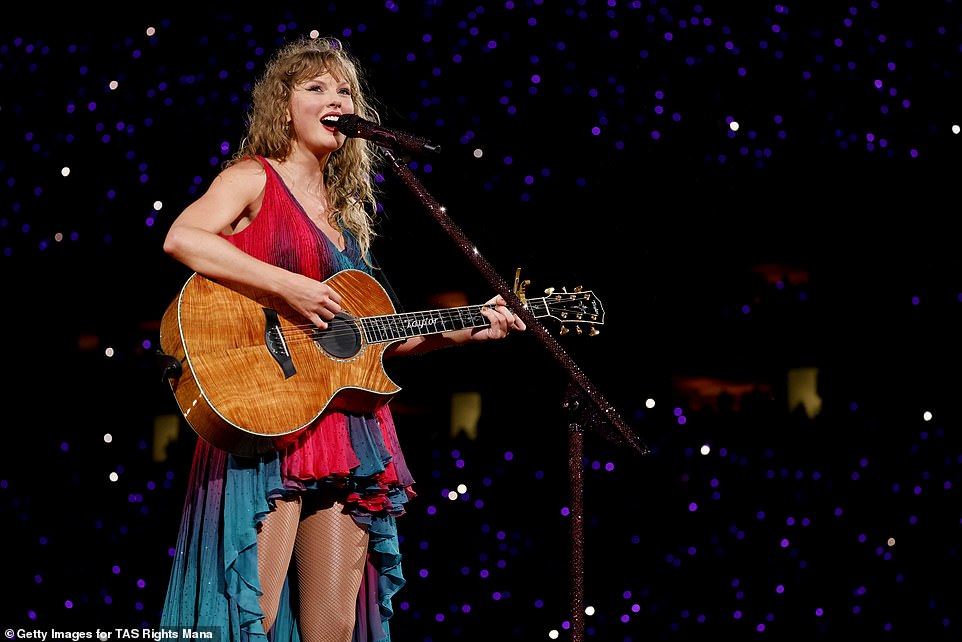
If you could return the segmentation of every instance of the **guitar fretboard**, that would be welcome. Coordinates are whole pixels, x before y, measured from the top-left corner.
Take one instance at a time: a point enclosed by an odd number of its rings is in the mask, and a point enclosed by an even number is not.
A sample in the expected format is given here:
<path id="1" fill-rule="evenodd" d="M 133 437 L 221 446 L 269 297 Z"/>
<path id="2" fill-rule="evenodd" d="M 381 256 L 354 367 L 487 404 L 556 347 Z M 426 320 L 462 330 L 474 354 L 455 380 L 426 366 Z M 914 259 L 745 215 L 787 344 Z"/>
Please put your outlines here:
<path id="1" fill-rule="evenodd" d="M 491 306 L 479 305 L 467 306 L 399 314 L 367 317 L 361 319 L 361 328 L 368 343 L 384 343 L 416 336 L 422 336 L 457 330 L 477 328 L 487 326 L 490 322 L 480 313 L 483 308 Z M 530 300 L 528 307 L 537 317 L 545 315 L 544 298 L 539 303 Z"/>

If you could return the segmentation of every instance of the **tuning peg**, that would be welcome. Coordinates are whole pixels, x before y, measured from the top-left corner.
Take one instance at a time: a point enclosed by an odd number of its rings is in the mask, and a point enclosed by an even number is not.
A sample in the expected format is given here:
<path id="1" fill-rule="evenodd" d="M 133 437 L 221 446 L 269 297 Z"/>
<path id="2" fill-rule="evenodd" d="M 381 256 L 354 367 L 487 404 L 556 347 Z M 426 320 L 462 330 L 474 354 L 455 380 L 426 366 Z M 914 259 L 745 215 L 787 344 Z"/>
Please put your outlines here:
<path id="1" fill-rule="evenodd" d="M 582 334 L 582 328 L 579 324 L 579 326 L 576 326 L 576 332 L 579 336 L 580 335 Z"/>
<path id="2" fill-rule="evenodd" d="M 580 293 L 582 290 L 582 286 L 580 285 L 578 286 L 576 286 L 573 291 L 576 293 Z"/>
<path id="3" fill-rule="evenodd" d="M 589 336 L 597 336 L 601 332 L 595 327 L 593 325 L 589 332 Z"/>
<path id="4" fill-rule="evenodd" d="M 559 332 L 560 336 L 564 336 L 569 333 L 569 328 L 565 326 L 562 325 Z"/>
<path id="5" fill-rule="evenodd" d="M 555 290 L 555 288 L 553 287 L 549 287 L 544 290 L 545 295 L 549 296 L 553 294 Z"/>

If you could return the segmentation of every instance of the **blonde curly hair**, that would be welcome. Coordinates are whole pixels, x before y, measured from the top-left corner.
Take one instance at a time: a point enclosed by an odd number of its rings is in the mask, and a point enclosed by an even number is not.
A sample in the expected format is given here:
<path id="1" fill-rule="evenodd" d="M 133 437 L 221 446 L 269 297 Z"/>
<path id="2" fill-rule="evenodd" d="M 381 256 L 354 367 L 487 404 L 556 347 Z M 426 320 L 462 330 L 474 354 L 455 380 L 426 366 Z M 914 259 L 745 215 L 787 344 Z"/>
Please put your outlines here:
<path id="1" fill-rule="evenodd" d="M 263 73 L 253 87 L 247 121 L 247 130 L 239 148 L 225 164 L 230 165 L 254 155 L 258 155 L 282 161 L 289 156 L 293 148 L 293 133 L 287 124 L 287 111 L 295 85 L 328 72 L 339 81 L 348 81 L 353 97 L 355 112 L 361 118 L 380 122 L 372 99 L 367 94 L 367 82 L 360 64 L 338 39 L 330 37 L 315 38 L 303 36 L 284 45 L 270 59 Z M 377 194 L 372 179 L 376 166 L 383 160 L 376 146 L 361 138 L 348 138 L 339 150 L 331 155 L 324 169 L 324 174 L 333 225 L 348 229 L 359 242 L 362 254 L 366 259 L 372 241 L 376 234 L 373 227 L 378 205 Z"/>

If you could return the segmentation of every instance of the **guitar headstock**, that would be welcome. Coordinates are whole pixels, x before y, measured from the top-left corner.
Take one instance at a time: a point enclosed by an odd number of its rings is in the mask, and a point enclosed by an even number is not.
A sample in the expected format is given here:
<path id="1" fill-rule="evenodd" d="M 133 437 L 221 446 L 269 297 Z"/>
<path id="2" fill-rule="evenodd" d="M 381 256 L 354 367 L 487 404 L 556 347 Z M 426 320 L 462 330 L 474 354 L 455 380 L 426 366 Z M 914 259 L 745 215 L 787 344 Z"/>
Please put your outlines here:
<path id="1" fill-rule="evenodd" d="M 546 315 L 559 321 L 562 325 L 560 332 L 561 336 L 566 335 L 570 330 L 572 324 L 578 334 L 582 334 L 584 326 L 590 326 L 588 332 L 589 336 L 595 336 L 601 332 L 597 327 L 604 324 L 604 310 L 600 300 L 590 291 L 583 290 L 580 286 L 576 286 L 571 293 L 562 288 L 562 292 L 558 292 L 553 288 L 547 288 L 543 299 Z"/>
<path id="2" fill-rule="evenodd" d="M 559 292 L 551 286 L 545 290 L 545 296 L 541 298 L 528 298 L 524 290 L 531 281 L 519 282 L 519 277 L 517 272 L 514 291 L 536 318 L 548 316 L 557 320 L 562 324 L 560 335 L 565 336 L 573 325 L 577 334 L 583 334 L 583 326 L 589 326 L 588 336 L 595 336 L 600 333 L 599 326 L 604 324 L 604 310 L 601 302 L 592 291 L 584 290 L 579 285 L 569 292 L 564 288 Z"/>

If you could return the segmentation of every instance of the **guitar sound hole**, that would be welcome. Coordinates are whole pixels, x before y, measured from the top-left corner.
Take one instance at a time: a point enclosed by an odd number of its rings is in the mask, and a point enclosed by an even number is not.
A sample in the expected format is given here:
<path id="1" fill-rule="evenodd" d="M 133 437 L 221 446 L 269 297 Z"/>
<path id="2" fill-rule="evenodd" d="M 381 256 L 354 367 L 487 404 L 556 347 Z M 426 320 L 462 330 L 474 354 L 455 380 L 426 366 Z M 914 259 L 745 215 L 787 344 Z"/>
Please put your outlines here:
<path id="1" fill-rule="evenodd" d="M 354 318 L 344 312 L 340 312 L 329 322 L 327 330 L 315 330 L 315 341 L 328 353 L 335 357 L 344 359 L 352 357 L 360 351 L 362 343 L 359 328 Z"/>

